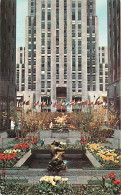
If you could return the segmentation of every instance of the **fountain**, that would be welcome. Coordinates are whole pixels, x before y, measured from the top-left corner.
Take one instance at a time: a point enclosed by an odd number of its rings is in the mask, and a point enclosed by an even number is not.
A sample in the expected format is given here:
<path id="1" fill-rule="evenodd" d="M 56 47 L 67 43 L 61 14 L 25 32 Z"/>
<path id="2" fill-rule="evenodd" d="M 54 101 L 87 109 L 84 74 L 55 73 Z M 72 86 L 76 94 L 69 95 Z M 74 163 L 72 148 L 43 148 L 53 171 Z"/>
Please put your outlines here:
<path id="1" fill-rule="evenodd" d="M 53 142 L 54 143 L 50 144 L 50 148 L 51 156 L 52 158 L 48 164 L 48 166 L 47 170 L 50 171 L 57 171 L 64 170 L 66 169 L 66 165 L 63 161 L 63 155 L 65 152 L 64 153 L 64 148 L 62 148 L 62 146 L 61 142 L 57 141 L 53 141 Z"/>

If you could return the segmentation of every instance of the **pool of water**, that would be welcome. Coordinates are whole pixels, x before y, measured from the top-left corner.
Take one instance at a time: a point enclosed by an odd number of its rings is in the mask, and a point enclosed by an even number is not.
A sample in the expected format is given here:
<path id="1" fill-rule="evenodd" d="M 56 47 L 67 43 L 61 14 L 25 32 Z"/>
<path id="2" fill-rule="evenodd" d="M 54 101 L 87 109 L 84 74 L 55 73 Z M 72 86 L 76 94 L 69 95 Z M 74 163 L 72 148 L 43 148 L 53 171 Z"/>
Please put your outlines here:
<path id="1" fill-rule="evenodd" d="M 78 154 L 74 154 L 74 156 L 72 155 L 73 156 L 72 158 L 69 154 L 69 157 L 68 155 L 64 156 L 64 163 L 66 164 L 68 169 L 82 169 L 86 167 L 91 168 L 89 167 L 93 167 L 93 166 L 89 160 L 86 156 L 87 155 L 83 155 L 83 157 Z M 33 168 L 46 169 L 48 165 L 48 163 L 51 159 L 51 156 L 49 154 L 44 155 L 40 154 L 41 155 L 37 154 L 32 154 L 24 164 L 24 166 L 28 166 L 29 168 Z"/>

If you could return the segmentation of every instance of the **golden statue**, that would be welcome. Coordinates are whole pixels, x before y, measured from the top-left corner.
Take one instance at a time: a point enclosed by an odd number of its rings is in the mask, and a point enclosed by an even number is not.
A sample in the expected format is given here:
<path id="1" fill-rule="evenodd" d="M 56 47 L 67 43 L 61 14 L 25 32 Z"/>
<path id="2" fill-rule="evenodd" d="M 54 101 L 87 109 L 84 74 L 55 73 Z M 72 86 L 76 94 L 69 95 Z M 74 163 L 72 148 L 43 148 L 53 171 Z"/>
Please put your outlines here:
<path id="1" fill-rule="evenodd" d="M 53 142 L 50 146 L 50 150 L 52 159 L 51 160 L 48 164 L 48 171 L 57 171 L 64 170 L 66 169 L 66 165 L 63 161 L 63 155 L 65 152 L 64 153 L 64 148 L 62 148 L 61 142 L 57 141 L 53 141 Z"/>

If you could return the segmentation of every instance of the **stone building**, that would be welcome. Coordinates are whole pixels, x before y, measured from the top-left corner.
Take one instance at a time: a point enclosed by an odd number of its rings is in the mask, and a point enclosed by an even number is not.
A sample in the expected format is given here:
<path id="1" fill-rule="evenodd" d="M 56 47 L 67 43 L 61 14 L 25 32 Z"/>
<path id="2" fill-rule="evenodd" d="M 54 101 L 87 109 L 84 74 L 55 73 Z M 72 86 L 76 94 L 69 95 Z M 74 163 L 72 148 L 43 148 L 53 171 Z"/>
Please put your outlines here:
<path id="1" fill-rule="evenodd" d="M 56 107 L 52 107 L 55 101 L 68 101 L 74 99 L 76 101 L 79 99 L 83 101 L 89 99 L 93 101 L 94 97 L 98 96 L 99 88 L 99 70 L 98 47 L 98 20 L 96 14 L 96 0 L 66 0 L 62 1 L 56 0 L 28 0 L 28 15 L 26 19 L 26 33 L 25 56 L 25 76 L 26 80 L 25 85 L 25 99 L 30 98 L 31 103 L 32 107 L 38 100 L 40 102 L 45 101 L 48 105 L 51 101 L 50 109 L 51 107 L 51 111 L 56 111 Z M 71 111 L 73 107 L 67 107 L 67 111 Z"/>
<path id="2" fill-rule="evenodd" d="M 0 0 L 0 131 L 8 130 L 10 127 L 10 107 L 15 104 L 16 92 L 15 80 L 16 68 L 16 0 L 9 0 L 11 1 L 5 0 Z"/>
<path id="3" fill-rule="evenodd" d="M 101 96 L 106 103 L 107 101 L 107 94 L 108 78 L 108 50 L 107 46 L 101 46 L 103 47 L 99 47 L 99 89 L 102 94 Z"/>
<path id="4" fill-rule="evenodd" d="M 121 0 L 108 0 L 107 4 L 108 10 L 108 52 L 109 70 L 109 76 L 108 95 L 108 109 L 110 109 L 111 105 L 115 105 L 114 106 L 115 111 L 118 113 L 118 117 L 121 113 L 121 72 Z"/>

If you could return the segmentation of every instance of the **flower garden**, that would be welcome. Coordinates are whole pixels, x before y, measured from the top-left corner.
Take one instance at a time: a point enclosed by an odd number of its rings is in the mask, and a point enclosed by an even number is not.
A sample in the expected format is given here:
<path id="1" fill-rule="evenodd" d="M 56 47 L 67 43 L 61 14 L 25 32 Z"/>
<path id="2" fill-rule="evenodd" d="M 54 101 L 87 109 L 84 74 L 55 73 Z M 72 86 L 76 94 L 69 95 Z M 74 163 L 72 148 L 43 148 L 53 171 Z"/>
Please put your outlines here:
<path id="1" fill-rule="evenodd" d="M 56 116 L 51 113 L 45 115 L 45 113 L 39 115 L 33 116 L 31 112 L 30 120 L 28 115 L 24 117 L 24 121 L 22 118 L 22 123 L 21 132 L 15 134 L 18 136 L 14 138 L 8 144 L 8 148 L 3 148 L 0 154 L 0 166 L 1 170 L 0 191 L 1 194 L 24 194 L 31 195 L 35 194 L 60 195 L 58 194 L 67 195 L 74 195 L 78 194 L 85 195 L 93 195 L 100 194 L 104 195 L 113 194 L 121 195 L 121 152 L 120 148 L 112 148 L 110 142 L 107 138 L 112 136 L 114 132 L 112 127 L 115 127 L 118 122 L 115 115 L 112 112 L 106 122 L 104 119 L 105 114 L 103 109 L 97 110 L 99 111 L 91 110 L 88 112 L 73 113 L 68 115 L 70 122 L 67 126 L 73 131 L 79 130 L 81 132 L 81 136 L 76 139 L 75 143 L 69 143 L 65 141 L 60 143 L 60 147 L 62 146 L 65 151 L 83 151 L 84 155 L 88 151 L 94 158 L 94 159 L 100 163 L 100 167 L 85 168 L 85 169 L 75 171 L 74 178 L 79 177 L 83 180 L 83 175 L 78 175 L 86 170 L 86 174 L 89 171 L 89 177 L 87 178 L 85 183 L 81 182 L 77 184 L 71 181 L 73 171 L 68 169 L 62 172 L 58 173 L 49 173 L 46 171 L 44 176 L 40 176 L 32 175 L 36 178 L 36 182 L 28 182 L 30 177 L 26 177 L 26 171 L 25 174 L 25 179 L 22 183 L 21 174 L 18 170 L 22 171 L 23 176 L 25 168 L 28 172 L 32 170 L 28 167 L 24 167 L 24 163 L 21 167 L 17 168 L 16 165 L 29 151 L 35 152 L 40 150 L 44 152 L 49 150 L 49 144 L 45 144 L 46 137 L 40 137 L 39 131 L 46 131 L 49 127 L 50 121 Z M 15 175 L 18 175 L 19 179 L 17 181 Z M 12 170 L 14 174 L 12 176 Z M 90 175 L 91 171 L 92 175 Z M 84 173 L 84 177 L 86 176 Z M 11 179 L 9 178 L 11 175 Z"/>

